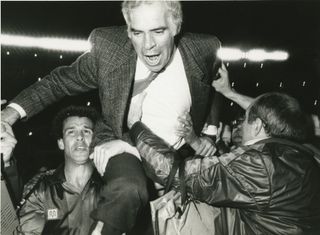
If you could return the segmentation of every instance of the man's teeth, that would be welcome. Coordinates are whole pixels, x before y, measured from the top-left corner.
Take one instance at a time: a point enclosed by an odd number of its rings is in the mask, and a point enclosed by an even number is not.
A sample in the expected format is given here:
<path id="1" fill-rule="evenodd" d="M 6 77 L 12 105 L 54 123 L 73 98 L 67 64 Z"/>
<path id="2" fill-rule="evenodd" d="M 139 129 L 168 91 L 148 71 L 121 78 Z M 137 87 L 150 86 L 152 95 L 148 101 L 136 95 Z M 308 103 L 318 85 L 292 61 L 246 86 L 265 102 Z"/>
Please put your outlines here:
<path id="1" fill-rule="evenodd" d="M 154 56 L 146 56 L 146 58 L 149 64 L 157 64 L 159 60 L 160 56 L 158 55 Z"/>
<path id="2" fill-rule="evenodd" d="M 82 150 L 86 150 L 88 148 L 86 147 L 80 147 L 82 146 L 78 147 L 75 149 Z"/>

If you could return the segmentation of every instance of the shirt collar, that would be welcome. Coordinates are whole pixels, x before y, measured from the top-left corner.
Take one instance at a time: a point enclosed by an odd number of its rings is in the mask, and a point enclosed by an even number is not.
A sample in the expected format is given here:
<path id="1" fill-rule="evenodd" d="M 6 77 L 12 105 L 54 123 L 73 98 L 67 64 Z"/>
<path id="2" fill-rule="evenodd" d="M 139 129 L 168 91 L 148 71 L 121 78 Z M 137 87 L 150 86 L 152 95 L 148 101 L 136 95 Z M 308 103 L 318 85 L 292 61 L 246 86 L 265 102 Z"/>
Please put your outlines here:
<path id="1" fill-rule="evenodd" d="M 61 164 L 55 171 L 52 176 L 50 182 L 52 184 L 63 184 L 66 180 L 66 179 L 64 171 L 64 164 Z M 94 169 L 91 176 L 89 180 L 91 185 L 92 184 L 102 185 L 103 183 L 101 176 L 99 174 L 96 169 Z"/>

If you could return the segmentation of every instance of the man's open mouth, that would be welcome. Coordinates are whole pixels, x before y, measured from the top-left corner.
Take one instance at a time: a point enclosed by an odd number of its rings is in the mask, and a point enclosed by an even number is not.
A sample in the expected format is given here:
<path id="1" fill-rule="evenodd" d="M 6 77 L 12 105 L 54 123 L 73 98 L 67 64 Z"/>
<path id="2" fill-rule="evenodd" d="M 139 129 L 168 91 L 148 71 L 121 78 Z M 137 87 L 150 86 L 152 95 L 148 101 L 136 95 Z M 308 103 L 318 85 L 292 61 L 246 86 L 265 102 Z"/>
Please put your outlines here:
<path id="1" fill-rule="evenodd" d="M 146 62 L 150 65 L 157 65 L 159 63 L 161 55 L 160 57 L 160 54 L 157 55 L 152 55 L 148 56 L 150 55 L 146 56 L 148 55 L 145 56 Z"/>
<path id="2" fill-rule="evenodd" d="M 81 151 L 87 151 L 88 149 L 88 147 L 84 146 L 79 146 L 75 148 L 76 150 Z"/>

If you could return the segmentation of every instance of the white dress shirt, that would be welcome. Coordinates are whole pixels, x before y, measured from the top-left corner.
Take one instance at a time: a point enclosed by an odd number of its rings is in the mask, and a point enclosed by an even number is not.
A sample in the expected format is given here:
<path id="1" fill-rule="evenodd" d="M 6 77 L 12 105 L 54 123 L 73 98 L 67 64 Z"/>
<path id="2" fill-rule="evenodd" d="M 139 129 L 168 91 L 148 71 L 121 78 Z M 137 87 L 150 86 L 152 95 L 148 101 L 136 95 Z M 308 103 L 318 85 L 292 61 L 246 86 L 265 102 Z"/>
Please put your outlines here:
<path id="1" fill-rule="evenodd" d="M 152 130 L 155 134 L 163 139 L 171 146 L 178 148 L 186 142 L 177 136 L 175 132 L 179 123 L 177 118 L 187 113 L 189 113 L 191 105 L 191 96 L 187 79 L 182 59 L 179 50 L 176 50 L 173 59 L 163 72 L 160 73 L 145 91 L 146 93 L 142 108 L 142 116 L 141 121 Z M 135 80 L 143 79 L 147 77 L 150 72 L 140 59 L 138 57 L 136 69 Z M 136 102 L 138 95 L 132 99 L 132 102 Z"/>

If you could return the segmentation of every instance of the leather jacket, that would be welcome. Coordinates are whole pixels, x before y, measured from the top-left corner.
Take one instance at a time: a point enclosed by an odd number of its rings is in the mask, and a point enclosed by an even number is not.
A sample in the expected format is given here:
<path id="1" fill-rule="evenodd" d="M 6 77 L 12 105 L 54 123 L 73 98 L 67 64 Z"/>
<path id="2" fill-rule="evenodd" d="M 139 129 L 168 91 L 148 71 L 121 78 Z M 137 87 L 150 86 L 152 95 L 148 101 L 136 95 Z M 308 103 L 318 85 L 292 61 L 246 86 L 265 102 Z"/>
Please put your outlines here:
<path id="1" fill-rule="evenodd" d="M 62 165 L 50 173 L 43 175 L 36 185 L 31 195 L 26 200 L 19 213 L 20 219 L 20 225 L 19 232 L 23 234 L 43 234 L 48 235 L 52 234 L 59 235 L 77 235 L 88 234 L 93 221 L 90 217 L 91 211 L 97 207 L 97 204 L 101 187 L 103 183 L 101 178 L 97 171 L 93 172 L 91 177 L 82 191 L 80 192 L 71 187 L 66 183 L 66 179 L 64 173 L 64 166 Z"/>
<path id="2" fill-rule="evenodd" d="M 188 194 L 195 200 L 205 202 L 219 209 L 221 213 L 213 219 L 216 226 L 215 234 L 264 234 L 291 234 L 320 234 L 320 167 L 310 153 L 303 148 L 297 148 L 292 146 L 285 140 L 270 138 L 258 142 L 249 146 L 243 146 L 218 157 L 214 156 L 210 157 L 192 156 L 185 160 L 185 182 Z M 141 122 L 137 122 L 132 128 L 130 134 L 140 153 L 147 175 L 157 182 L 165 185 L 172 166 L 174 155 L 174 149 L 170 148 L 163 140 L 156 136 Z M 179 189 L 179 178 L 177 173 L 174 185 Z"/>

